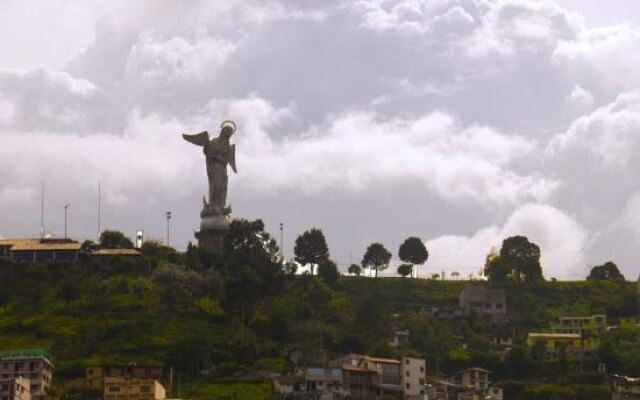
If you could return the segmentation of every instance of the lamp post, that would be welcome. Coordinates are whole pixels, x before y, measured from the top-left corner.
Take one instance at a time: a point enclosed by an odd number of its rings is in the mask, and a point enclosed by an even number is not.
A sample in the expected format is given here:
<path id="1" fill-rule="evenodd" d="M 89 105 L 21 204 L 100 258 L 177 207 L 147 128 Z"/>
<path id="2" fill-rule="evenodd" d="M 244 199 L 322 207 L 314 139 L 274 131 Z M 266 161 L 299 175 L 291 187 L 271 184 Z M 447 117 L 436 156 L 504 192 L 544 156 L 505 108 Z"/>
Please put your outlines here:
<path id="1" fill-rule="evenodd" d="M 64 238 L 66 239 L 68 238 L 67 233 L 67 223 L 68 209 L 70 206 L 70 204 L 66 204 L 65 206 L 64 204 L 64 219 L 65 217 L 64 224 Z"/>
<path id="2" fill-rule="evenodd" d="M 171 211 L 167 211 L 166 214 L 167 225 L 166 240 L 166 244 L 168 248 L 170 244 L 170 221 L 172 217 L 172 213 Z"/>

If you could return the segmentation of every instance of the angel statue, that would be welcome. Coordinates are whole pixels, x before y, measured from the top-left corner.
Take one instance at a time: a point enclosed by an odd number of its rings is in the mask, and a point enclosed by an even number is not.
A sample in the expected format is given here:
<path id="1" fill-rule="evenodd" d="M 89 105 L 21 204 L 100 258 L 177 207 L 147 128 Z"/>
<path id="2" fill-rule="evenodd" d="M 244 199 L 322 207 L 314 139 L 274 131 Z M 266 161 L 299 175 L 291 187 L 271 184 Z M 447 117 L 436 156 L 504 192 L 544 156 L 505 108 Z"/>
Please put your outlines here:
<path id="1" fill-rule="evenodd" d="M 219 136 L 211 140 L 207 131 L 191 135 L 183 134 L 183 138 L 189 142 L 202 147 L 206 158 L 206 164 L 209 187 L 209 203 L 203 196 L 203 209 L 201 213 L 202 218 L 209 216 L 226 216 L 230 214 L 231 208 L 226 204 L 228 180 L 227 165 L 230 165 L 233 171 L 237 173 L 235 162 L 235 145 L 230 143 L 230 138 L 234 133 L 236 129 L 236 124 L 232 121 L 225 121 L 221 124 Z"/>

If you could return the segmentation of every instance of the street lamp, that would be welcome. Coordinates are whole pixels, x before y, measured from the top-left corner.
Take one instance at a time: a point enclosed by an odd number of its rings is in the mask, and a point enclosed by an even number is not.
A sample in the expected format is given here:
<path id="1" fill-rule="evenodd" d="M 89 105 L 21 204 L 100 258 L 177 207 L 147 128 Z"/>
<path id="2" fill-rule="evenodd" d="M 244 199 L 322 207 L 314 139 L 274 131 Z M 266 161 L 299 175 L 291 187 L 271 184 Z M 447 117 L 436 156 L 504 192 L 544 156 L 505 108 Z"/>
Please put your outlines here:
<path id="1" fill-rule="evenodd" d="M 66 204 L 65 206 L 64 204 L 64 219 L 65 217 L 64 226 L 64 238 L 66 239 L 68 238 L 67 233 L 67 223 L 68 209 L 70 206 L 70 204 Z"/>
<path id="2" fill-rule="evenodd" d="M 166 240 L 166 244 L 168 248 L 170 244 L 170 221 L 172 217 L 172 213 L 171 211 L 167 211 L 166 214 L 167 225 Z"/>

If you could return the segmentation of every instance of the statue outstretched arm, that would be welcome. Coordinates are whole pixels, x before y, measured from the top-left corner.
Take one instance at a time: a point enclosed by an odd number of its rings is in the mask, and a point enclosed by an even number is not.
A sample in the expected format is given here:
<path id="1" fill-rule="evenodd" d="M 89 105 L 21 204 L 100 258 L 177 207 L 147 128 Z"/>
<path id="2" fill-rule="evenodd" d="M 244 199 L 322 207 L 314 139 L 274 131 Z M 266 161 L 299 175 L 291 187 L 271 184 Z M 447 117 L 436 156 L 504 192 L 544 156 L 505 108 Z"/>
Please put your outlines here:
<path id="1" fill-rule="evenodd" d="M 230 144 L 229 160 L 229 164 L 234 172 L 237 173 L 237 170 L 235 160 L 235 144 L 231 145 Z"/>
<path id="2" fill-rule="evenodd" d="M 207 131 L 206 131 L 196 134 L 188 135 L 190 134 L 184 134 L 182 135 L 185 140 L 193 144 L 200 146 L 205 146 L 209 141 L 209 135 Z"/>

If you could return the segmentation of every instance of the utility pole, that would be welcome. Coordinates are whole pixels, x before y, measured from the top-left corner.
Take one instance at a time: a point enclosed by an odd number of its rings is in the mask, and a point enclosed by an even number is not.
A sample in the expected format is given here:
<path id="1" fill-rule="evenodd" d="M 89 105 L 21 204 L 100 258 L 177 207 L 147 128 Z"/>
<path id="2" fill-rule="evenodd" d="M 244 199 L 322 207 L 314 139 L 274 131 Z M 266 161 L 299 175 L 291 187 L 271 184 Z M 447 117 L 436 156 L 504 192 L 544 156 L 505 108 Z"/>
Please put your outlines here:
<path id="1" fill-rule="evenodd" d="M 101 187 L 101 183 L 99 180 L 98 185 L 98 213 L 97 217 L 98 243 L 100 243 L 101 235 Z"/>
<path id="2" fill-rule="evenodd" d="M 41 198 L 41 239 L 44 239 L 45 235 L 44 218 L 44 201 L 45 189 L 45 185 L 43 181 L 42 185 Z"/>
<path id="3" fill-rule="evenodd" d="M 67 232 L 68 234 L 67 226 L 68 228 L 67 221 L 68 213 L 68 209 L 70 206 L 70 204 L 66 204 L 65 206 L 64 204 L 64 238 L 67 239 L 68 237 Z"/>
<path id="4" fill-rule="evenodd" d="M 281 256 L 284 261 L 284 241 L 283 237 L 284 225 L 281 221 L 279 225 L 280 233 L 280 244 Z"/>
<path id="5" fill-rule="evenodd" d="M 172 217 L 172 213 L 171 211 L 167 211 L 166 214 L 167 225 L 166 240 L 166 244 L 168 248 L 170 245 L 170 221 Z"/>

